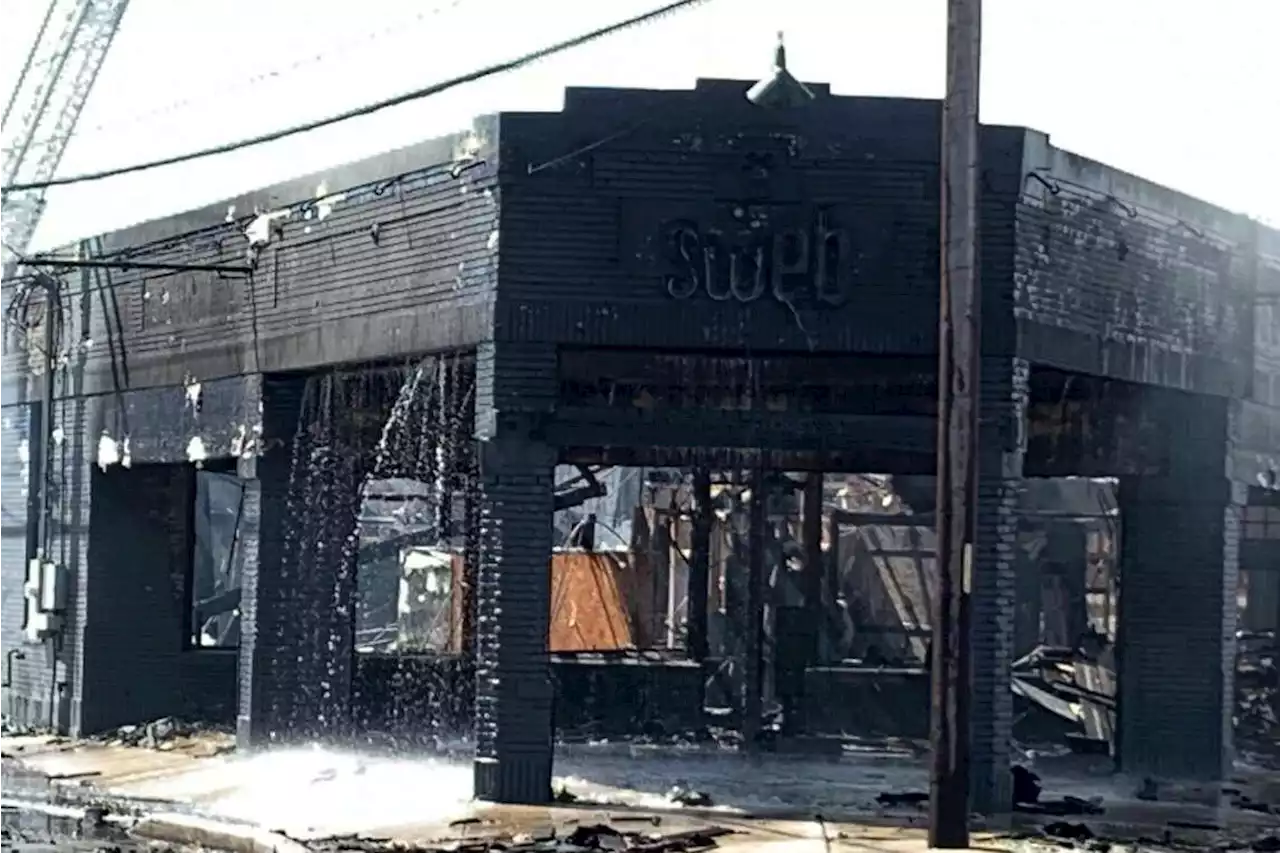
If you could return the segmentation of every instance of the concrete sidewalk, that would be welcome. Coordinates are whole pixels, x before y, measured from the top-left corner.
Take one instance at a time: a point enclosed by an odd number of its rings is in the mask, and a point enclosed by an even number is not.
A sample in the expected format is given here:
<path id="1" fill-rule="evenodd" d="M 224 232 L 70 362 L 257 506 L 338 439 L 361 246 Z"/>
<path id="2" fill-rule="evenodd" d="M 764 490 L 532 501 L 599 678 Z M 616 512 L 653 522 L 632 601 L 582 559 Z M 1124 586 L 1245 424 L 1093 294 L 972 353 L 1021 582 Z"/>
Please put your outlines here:
<path id="1" fill-rule="evenodd" d="M 717 839 L 718 846 L 743 852 L 768 847 L 768 853 L 824 853 L 836 849 L 907 853 L 926 849 L 923 810 L 870 813 L 863 819 L 825 822 L 762 817 L 769 811 L 724 805 L 700 809 L 681 808 L 654 795 L 593 784 L 590 799 L 625 804 L 619 807 L 586 803 L 540 808 L 498 807 L 471 800 L 471 766 L 442 759 L 362 756 L 304 749 L 240 756 L 228 751 L 229 737 L 205 734 L 167 741 L 155 749 L 44 738 L 2 738 L 3 755 L 47 781 L 54 798 L 70 805 L 98 802 L 135 816 L 134 833 L 158 840 L 255 853 L 268 850 L 337 849 L 336 838 L 363 839 L 361 849 L 409 847 L 526 835 L 541 837 L 554 828 L 561 837 L 576 826 L 607 824 L 623 829 L 668 834 L 719 826 L 733 829 L 734 835 Z M 1091 825 L 1094 836 L 1184 842 L 1195 846 L 1222 847 L 1227 840 L 1245 841 L 1280 825 L 1279 816 L 1232 810 L 1232 814 L 1195 810 L 1177 803 L 1129 804 L 1095 817 L 1065 819 Z M 767 793 L 782 765 L 754 767 L 731 761 L 718 771 L 749 776 L 731 781 Z M 974 850 L 1012 850 L 1038 844 L 1061 846 L 1058 842 L 976 833 Z M 1056 819 L 1014 816 L 1023 827 Z M 834 769 L 815 771 L 818 786 Z M 789 763 L 785 772 L 794 775 L 804 771 Z M 590 768 L 589 762 L 574 759 L 577 769 Z M 610 778 L 606 767 L 596 778 Z M 653 768 L 672 766 L 655 760 Z"/>
<path id="2" fill-rule="evenodd" d="M 65 804 L 55 808 L 84 811 L 83 804 L 98 802 L 134 811 L 133 834 L 160 841 L 248 853 L 290 853 L 341 846 L 334 839 L 365 838 L 364 847 L 381 841 L 390 849 L 536 835 L 554 829 L 562 837 L 574 827 L 601 824 L 662 835 L 723 827 L 734 833 L 717 839 L 718 846 L 743 853 L 822 853 L 826 848 L 907 853 L 926 849 L 924 833 L 920 828 L 756 819 L 727 810 L 671 810 L 660 812 L 573 804 L 546 808 L 491 806 L 470 800 L 470 768 L 445 762 L 347 757 L 305 751 L 242 758 L 222 752 L 226 743 L 211 735 L 169 742 L 160 750 L 34 737 L 0 739 L 3 754 L 29 772 L 48 779 L 51 795 Z M 980 834 L 975 850 L 1009 850 L 1012 844 Z"/>

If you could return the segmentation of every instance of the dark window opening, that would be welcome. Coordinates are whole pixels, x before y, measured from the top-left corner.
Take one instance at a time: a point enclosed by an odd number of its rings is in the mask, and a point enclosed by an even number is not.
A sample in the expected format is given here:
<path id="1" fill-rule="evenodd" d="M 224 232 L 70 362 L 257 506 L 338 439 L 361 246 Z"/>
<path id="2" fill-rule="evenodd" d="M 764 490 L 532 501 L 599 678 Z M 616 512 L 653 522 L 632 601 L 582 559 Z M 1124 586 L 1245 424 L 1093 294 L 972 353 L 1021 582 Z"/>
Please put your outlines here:
<path id="1" fill-rule="evenodd" d="M 1243 517 L 1243 535 L 1246 540 L 1275 540 L 1280 541 L 1280 506 L 1259 506 L 1245 506 Z"/>
<path id="2" fill-rule="evenodd" d="M 206 465 L 195 472 L 192 514 L 192 534 L 189 631 L 188 647 L 198 649 L 237 649 L 240 642 L 241 567 L 238 558 L 244 502 L 244 481 L 235 475 L 233 463 L 229 465 Z"/>

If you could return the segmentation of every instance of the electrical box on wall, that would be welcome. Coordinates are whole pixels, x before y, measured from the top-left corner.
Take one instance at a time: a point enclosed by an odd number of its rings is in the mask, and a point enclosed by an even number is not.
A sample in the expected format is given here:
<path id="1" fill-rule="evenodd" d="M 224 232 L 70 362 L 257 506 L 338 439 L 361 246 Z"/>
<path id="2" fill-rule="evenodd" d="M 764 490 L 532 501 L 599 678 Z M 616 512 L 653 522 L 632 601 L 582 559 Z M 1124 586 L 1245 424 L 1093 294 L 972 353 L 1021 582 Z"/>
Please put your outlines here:
<path id="1" fill-rule="evenodd" d="M 25 639 L 30 642 L 39 642 L 57 633 L 62 626 L 62 612 L 65 606 L 67 589 L 67 574 L 65 568 L 55 563 L 36 559 L 29 562 L 26 580 L 24 584 L 25 613 L 24 628 Z"/>

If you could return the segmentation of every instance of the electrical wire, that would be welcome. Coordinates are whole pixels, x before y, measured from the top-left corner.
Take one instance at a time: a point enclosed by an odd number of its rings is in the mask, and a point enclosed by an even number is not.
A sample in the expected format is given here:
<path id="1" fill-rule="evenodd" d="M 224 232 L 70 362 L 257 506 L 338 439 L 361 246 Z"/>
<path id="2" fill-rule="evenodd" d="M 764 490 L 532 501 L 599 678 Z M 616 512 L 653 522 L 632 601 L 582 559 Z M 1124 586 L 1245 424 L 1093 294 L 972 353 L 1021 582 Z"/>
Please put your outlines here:
<path id="1" fill-rule="evenodd" d="M 129 117 L 119 121 L 107 121 L 78 132 L 77 137 L 84 138 L 99 134 L 122 131 L 177 112 L 266 83 L 283 79 L 287 75 L 334 58 L 343 56 L 363 46 L 375 43 L 384 38 L 405 34 L 409 28 L 416 27 L 438 14 L 454 10 L 467 0 L 450 0 L 394 24 L 363 35 L 357 39 L 335 42 L 318 51 L 283 65 L 266 70 L 225 87 L 214 88 Z M 32 145 L 42 145 L 52 141 L 55 137 L 43 137 L 33 141 Z M 2 150 L 7 153 L 11 149 L 7 147 Z"/>
<path id="2" fill-rule="evenodd" d="M 661 7 L 551 45 L 514 59 L 488 66 L 432 85 L 330 116 L 240 140 L 186 153 L 121 167 L 35 182 L 11 184 L 0 188 L 0 193 L 28 191 L 89 182 L 170 166 L 245 149 L 317 130 L 435 95 L 454 88 L 500 74 L 517 70 L 541 60 L 631 28 L 704 3 L 709 0 L 676 0 Z"/>

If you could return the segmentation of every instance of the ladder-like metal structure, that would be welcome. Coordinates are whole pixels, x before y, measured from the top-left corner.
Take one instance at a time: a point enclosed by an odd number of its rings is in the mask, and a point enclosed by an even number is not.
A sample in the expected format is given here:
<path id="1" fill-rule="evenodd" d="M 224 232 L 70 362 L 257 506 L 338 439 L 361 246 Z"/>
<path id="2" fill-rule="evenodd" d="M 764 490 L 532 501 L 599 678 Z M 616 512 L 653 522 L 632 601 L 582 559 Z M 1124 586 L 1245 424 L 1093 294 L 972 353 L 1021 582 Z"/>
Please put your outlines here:
<path id="1" fill-rule="evenodd" d="M 37 183 L 54 177 L 127 7 L 129 0 L 52 0 L 3 113 L 4 158 L 3 184 Z M 11 278 L 21 257 L 26 253 L 44 211 L 45 189 L 6 193 L 3 210 L 3 278 Z"/>

